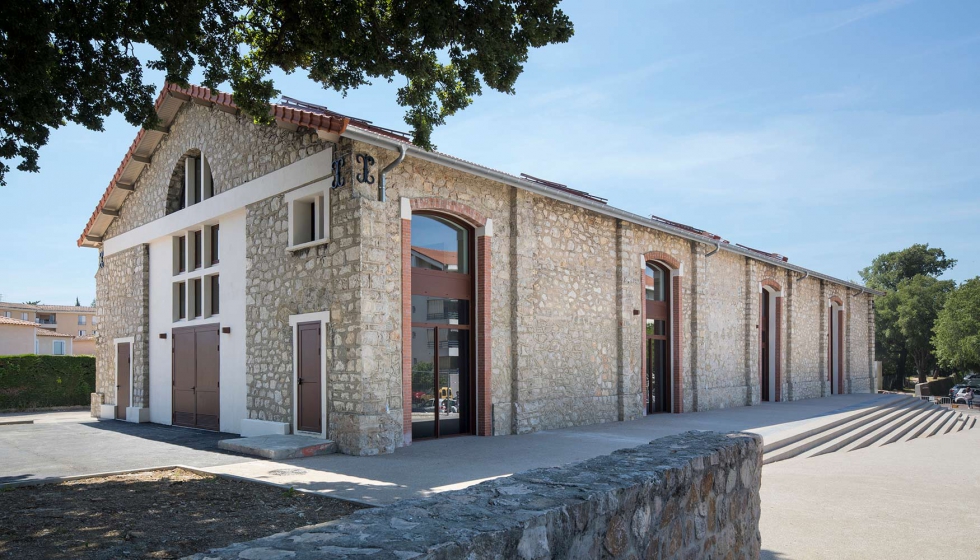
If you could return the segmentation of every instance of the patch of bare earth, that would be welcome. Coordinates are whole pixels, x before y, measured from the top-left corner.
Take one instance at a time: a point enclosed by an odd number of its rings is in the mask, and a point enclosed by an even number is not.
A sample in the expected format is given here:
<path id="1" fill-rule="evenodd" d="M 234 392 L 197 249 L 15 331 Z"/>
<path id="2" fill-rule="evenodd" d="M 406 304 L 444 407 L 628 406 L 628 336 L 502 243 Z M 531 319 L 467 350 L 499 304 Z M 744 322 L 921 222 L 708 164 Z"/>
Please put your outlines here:
<path id="1" fill-rule="evenodd" d="M 345 501 L 253 483 L 230 480 L 180 469 L 168 469 L 85 479 L 56 484 L 0 489 L 0 558 L 34 559 L 113 560 L 124 558 L 177 558 L 209 549 L 343 517 L 362 507 Z"/>

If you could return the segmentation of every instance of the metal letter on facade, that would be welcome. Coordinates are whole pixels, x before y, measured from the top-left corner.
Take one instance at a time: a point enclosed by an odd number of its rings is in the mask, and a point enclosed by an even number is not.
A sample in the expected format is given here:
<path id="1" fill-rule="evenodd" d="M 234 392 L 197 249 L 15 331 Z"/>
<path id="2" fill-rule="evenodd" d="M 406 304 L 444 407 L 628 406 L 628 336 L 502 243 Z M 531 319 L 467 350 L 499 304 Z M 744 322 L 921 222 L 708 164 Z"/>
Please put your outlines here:
<path id="1" fill-rule="evenodd" d="M 343 155 L 338 158 L 334 159 L 332 163 L 333 176 L 332 188 L 335 189 L 344 186 L 345 182 L 342 175 L 342 169 L 344 164 L 345 158 Z"/>
<path id="2" fill-rule="evenodd" d="M 356 179 L 361 183 L 373 184 L 376 180 L 370 176 L 370 167 L 374 165 L 375 161 L 373 157 L 367 154 L 356 154 L 356 160 L 359 165 L 363 162 L 363 173 L 356 174 Z"/>

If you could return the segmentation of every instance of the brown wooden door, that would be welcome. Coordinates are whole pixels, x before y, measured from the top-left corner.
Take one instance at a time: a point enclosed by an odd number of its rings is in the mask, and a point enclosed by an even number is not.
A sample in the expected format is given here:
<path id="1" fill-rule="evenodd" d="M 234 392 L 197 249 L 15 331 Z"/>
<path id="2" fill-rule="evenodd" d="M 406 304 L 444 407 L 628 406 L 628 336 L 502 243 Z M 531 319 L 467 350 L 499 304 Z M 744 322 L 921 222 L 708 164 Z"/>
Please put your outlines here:
<path id="1" fill-rule="evenodd" d="M 321 349 L 321 326 L 319 322 L 297 324 L 298 347 L 297 352 L 297 424 L 300 431 L 321 433 L 323 425 L 322 420 Z"/>
<path id="2" fill-rule="evenodd" d="M 669 309 L 670 293 L 669 283 L 670 273 L 666 269 L 648 262 L 644 278 L 645 284 L 645 352 L 646 356 L 647 410 L 648 414 L 672 411 L 672 391 L 670 375 L 671 360 L 669 339 L 671 330 Z M 651 290 L 653 285 L 660 286 Z"/>
<path id="3" fill-rule="evenodd" d="M 219 430 L 220 391 L 219 376 L 220 369 L 219 352 L 219 324 L 173 329 L 173 421 L 175 425 L 213 430 Z"/>
<path id="4" fill-rule="evenodd" d="M 217 431 L 219 427 L 219 375 L 220 371 L 219 350 L 219 337 L 220 329 L 218 324 L 213 324 L 200 327 L 196 327 L 195 335 L 196 353 L 196 427 Z"/>
<path id="5" fill-rule="evenodd" d="M 768 290 L 762 290 L 761 295 L 760 306 L 761 312 L 759 329 L 760 331 L 760 354 L 761 396 L 762 401 L 770 401 L 770 392 L 769 327 L 770 299 Z"/>
<path id="6" fill-rule="evenodd" d="M 187 328 L 174 329 L 172 339 L 173 365 L 173 422 L 175 425 L 196 427 L 196 362 L 195 335 L 193 327 Z"/>
<path id="7" fill-rule="evenodd" d="M 131 343 L 121 343 L 117 345 L 117 358 L 116 362 L 117 366 L 116 377 L 117 382 L 116 389 L 116 404 L 115 417 L 118 419 L 126 419 L 126 408 L 130 405 L 131 377 L 131 364 L 130 353 Z"/>

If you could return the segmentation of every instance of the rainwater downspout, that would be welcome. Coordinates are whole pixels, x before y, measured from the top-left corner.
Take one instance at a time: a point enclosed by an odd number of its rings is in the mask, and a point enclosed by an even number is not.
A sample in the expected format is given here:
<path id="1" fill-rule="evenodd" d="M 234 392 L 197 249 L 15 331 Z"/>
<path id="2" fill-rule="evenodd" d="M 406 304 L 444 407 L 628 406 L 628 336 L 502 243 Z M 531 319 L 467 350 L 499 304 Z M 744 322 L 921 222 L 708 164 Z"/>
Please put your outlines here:
<path id="1" fill-rule="evenodd" d="M 719 242 L 715 244 L 715 248 L 711 251 L 705 254 L 705 258 L 708 258 L 720 251 L 720 247 L 721 243 Z"/>
<path id="2" fill-rule="evenodd" d="M 384 202 L 386 201 L 386 174 L 400 164 L 404 159 L 406 155 L 406 148 L 404 144 L 400 144 L 398 148 L 399 150 L 399 156 L 381 171 L 379 179 L 378 193 L 379 201 Z"/>
<path id="3" fill-rule="evenodd" d="M 806 270 L 804 276 L 795 278 L 797 279 L 794 280 L 798 282 L 800 281 L 807 278 L 810 274 L 810 270 Z"/>

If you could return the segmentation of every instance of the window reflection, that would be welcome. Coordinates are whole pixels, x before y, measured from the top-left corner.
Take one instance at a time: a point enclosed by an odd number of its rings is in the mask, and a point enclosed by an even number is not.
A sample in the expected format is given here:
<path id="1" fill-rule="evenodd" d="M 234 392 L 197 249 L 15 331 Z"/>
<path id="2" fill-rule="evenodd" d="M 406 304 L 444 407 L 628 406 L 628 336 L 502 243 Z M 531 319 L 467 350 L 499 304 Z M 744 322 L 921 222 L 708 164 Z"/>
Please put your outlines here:
<path id="1" fill-rule="evenodd" d="M 425 215 L 413 215 L 412 219 L 411 260 L 412 267 L 465 274 L 469 274 L 468 231 L 463 227 L 438 217 Z"/>
<path id="2" fill-rule="evenodd" d="M 652 264 L 647 263 L 643 279 L 646 293 L 646 299 L 653 301 L 665 301 L 665 275 L 662 269 Z"/>
<path id="3" fill-rule="evenodd" d="M 412 323 L 429 323 L 453 325 L 469 325 L 469 300 L 454 299 L 420 295 L 412 295 Z"/>

